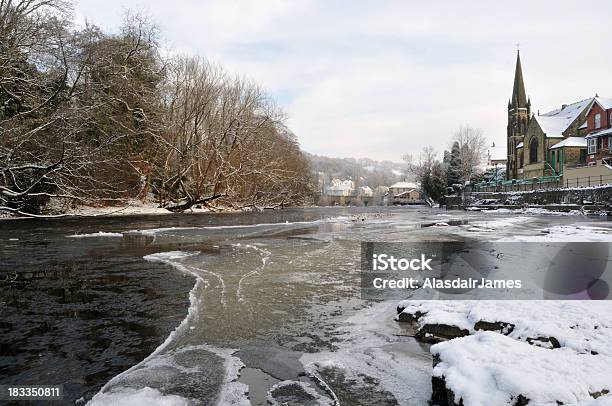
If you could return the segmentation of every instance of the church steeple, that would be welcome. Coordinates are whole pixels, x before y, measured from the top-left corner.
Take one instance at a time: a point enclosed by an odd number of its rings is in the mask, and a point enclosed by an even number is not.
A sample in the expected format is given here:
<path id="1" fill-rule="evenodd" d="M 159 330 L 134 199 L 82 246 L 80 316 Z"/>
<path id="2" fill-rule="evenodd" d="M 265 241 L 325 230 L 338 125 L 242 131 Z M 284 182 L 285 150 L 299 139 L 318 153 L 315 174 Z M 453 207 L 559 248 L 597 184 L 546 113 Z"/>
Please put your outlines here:
<path id="1" fill-rule="evenodd" d="M 514 81 L 513 91 L 511 100 L 513 108 L 527 108 L 527 98 L 524 83 L 521 63 L 520 56 L 520 51 L 517 50 L 517 55 L 515 72 Z"/>
<path id="2" fill-rule="evenodd" d="M 525 137 L 529 125 L 531 113 L 531 101 L 527 97 L 524 82 L 520 56 L 520 52 L 517 49 L 516 63 L 513 88 L 512 96 L 508 104 L 507 146 L 507 152 L 508 156 L 506 174 L 508 179 L 516 179 L 522 172 L 524 157 L 523 147 L 519 146 L 525 141 Z"/>

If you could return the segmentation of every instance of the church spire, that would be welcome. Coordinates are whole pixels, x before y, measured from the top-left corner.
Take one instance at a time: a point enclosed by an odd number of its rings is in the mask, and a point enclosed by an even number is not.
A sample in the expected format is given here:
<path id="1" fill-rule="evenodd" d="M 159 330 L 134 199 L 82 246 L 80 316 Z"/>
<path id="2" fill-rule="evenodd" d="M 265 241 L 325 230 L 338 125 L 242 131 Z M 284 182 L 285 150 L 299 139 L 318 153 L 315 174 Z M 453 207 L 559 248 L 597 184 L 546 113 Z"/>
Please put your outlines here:
<path id="1" fill-rule="evenodd" d="M 517 50 L 517 56 L 515 73 L 513 90 L 512 99 L 511 99 L 513 107 L 520 108 L 527 108 L 527 100 L 523 78 L 520 56 L 520 51 Z"/>

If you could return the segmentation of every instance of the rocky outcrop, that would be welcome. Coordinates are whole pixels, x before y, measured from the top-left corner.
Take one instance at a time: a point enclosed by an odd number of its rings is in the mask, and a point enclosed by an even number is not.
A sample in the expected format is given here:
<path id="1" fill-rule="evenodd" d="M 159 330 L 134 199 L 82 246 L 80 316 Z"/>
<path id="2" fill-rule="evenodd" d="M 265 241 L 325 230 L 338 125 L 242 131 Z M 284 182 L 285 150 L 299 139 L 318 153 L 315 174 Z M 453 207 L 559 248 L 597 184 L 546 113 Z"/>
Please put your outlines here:
<path id="1" fill-rule="evenodd" d="M 466 336 L 470 334 L 469 330 L 450 325 L 440 324 L 423 324 L 417 331 L 415 338 L 421 342 L 431 344 L 437 343 L 460 337 Z"/>
<path id="2" fill-rule="evenodd" d="M 474 328 L 477 331 L 492 331 L 497 332 L 501 334 L 508 335 L 514 331 L 515 325 L 511 323 L 501 322 L 490 322 L 482 320 L 475 323 Z"/>
<path id="3" fill-rule="evenodd" d="M 469 330 L 460 328 L 456 326 L 446 324 L 434 323 L 430 323 L 420 324 L 419 321 L 426 313 L 418 311 L 413 313 L 405 312 L 403 307 L 398 307 L 397 309 L 398 315 L 396 321 L 409 323 L 416 327 L 415 338 L 419 341 L 424 343 L 433 344 L 449 340 L 455 338 L 466 336 L 470 334 Z"/>
<path id="4" fill-rule="evenodd" d="M 561 348 L 561 346 L 558 340 L 554 337 L 539 337 L 531 338 L 533 337 L 528 337 L 527 339 L 526 337 L 526 342 L 532 345 L 550 349 Z"/>

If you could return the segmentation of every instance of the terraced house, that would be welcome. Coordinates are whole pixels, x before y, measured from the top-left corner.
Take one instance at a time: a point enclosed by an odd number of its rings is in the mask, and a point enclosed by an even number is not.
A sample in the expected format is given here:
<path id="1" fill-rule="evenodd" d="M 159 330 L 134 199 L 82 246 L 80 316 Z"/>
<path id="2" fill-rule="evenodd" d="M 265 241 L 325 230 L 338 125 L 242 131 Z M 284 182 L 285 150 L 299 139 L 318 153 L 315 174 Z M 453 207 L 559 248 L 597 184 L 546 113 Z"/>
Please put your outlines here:
<path id="1" fill-rule="evenodd" d="M 507 179 L 557 179 L 566 181 L 584 176 L 602 179 L 608 175 L 612 182 L 612 166 L 606 164 L 612 148 L 612 135 L 612 99 L 602 98 L 598 96 L 563 105 L 557 109 L 543 114 L 532 112 L 531 102 L 525 91 L 520 55 L 517 53 L 513 92 L 508 104 L 507 149 L 508 158 L 507 171 Z M 591 169 L 598 166 L 601 168 Z"/>

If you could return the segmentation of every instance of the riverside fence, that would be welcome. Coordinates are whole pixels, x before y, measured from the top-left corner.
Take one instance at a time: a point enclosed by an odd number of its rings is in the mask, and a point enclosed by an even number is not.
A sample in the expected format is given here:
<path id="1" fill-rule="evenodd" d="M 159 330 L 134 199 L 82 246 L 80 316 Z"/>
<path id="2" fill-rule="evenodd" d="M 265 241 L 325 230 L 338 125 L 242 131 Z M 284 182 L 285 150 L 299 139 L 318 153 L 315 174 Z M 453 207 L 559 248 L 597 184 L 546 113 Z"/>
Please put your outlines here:
<path id="1" fill-rule="evenodd" d="M 499 192 L 528 191 L 580 187 L 587 187 L 607 185 L 612 185 L 612 174 L 609 175 L 597 175 L 569 178 L 564 178 L 561 176 L 554 176 L 526 179 L 517 179 L 493 182 L 484 182 L 472 185 L 469 188 L 474 192 Z"/>

